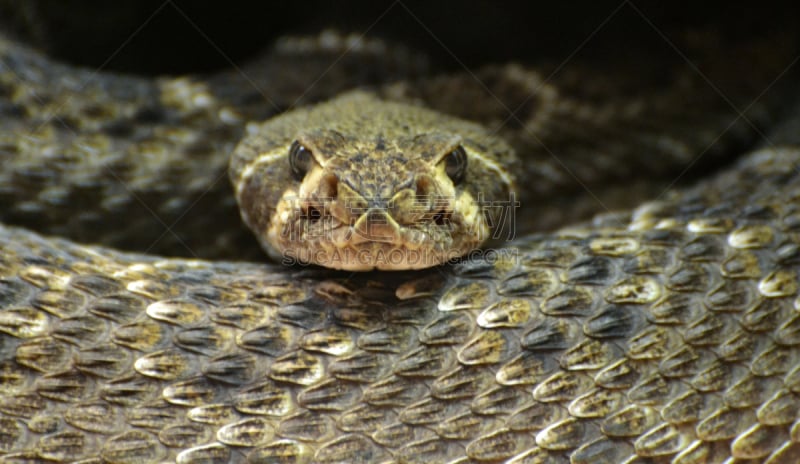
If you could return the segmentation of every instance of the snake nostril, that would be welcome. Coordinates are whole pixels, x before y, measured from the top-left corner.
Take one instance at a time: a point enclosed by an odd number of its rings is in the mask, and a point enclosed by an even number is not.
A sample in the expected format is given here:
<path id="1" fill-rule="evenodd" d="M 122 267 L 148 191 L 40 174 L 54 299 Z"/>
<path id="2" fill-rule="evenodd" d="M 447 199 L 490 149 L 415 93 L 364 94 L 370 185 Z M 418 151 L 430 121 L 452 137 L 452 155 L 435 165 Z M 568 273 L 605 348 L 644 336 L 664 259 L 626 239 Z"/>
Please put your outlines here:
<path id="1" fill-rule="evenodd" d="M 438 212 L 432 217 L 433 222 L 437 225 L 441 226 L 445 225 L 448 221 L 450 216 L 446 211 L 442 210 Z"/>
<path id="2" fill-rule="evenodd" d="M 313 206 L 309 206 L 306 215 L 310 222 L 315 223 L 319 221 L 322 217 L 322 215 L 321 211 L 317 208 Z"/>

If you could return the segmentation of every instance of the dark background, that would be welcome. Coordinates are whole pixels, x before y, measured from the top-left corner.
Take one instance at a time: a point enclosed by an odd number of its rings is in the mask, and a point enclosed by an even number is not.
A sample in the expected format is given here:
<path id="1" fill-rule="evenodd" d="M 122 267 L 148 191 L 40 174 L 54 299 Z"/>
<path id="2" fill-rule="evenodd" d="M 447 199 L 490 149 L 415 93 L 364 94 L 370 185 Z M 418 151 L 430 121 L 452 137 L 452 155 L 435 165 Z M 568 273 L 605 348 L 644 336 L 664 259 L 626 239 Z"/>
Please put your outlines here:
<path id="1" fill-rule="evenodd" d="M 433 57 L 436 67 L 448 69 L 510 60 L 564 59 L 591 35 L 584 51 L 599 59 L 623 49 L 646 48 L 654 54 L 675 54 L 652 26 L 671 37 L 677 29 L 712 28 L 728 40 L 783 29 L 797 29 L 800 18 L 800 6 L 754 2 L 738 5 L 734 2 L 647 1 L 535 2 L 478 0 L 451 2 L 408 0 L 401 2 L 363 0 L 342 2 L 312 0 L 275 2 L 244 0 L 149 0 L 127 1 L 89 0 L 0 0 L 1 26 L 66 61 L 93 67 L 149 74 L 208 71 L 229 66 L 228 58 L 241 63 L 276 37 L 289 33 L 314 34 L 327 27 L 398 40 Z M 592 35 L 605 20 L 606 24 Z"/>

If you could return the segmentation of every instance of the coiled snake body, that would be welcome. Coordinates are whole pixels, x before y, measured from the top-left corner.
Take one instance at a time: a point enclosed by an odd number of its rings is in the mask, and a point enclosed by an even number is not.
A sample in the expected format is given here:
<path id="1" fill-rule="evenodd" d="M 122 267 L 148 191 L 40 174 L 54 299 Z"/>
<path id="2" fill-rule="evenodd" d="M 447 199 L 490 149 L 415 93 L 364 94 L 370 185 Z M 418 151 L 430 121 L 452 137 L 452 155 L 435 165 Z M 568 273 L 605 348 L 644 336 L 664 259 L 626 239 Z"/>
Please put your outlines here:
<path id="1" fill-rule="evenodd" d="M 413 59 L 373 41 L 355 47 L 334 74 L 311 88 L 297 76 L 313 79 L 354 42 L 329 36 L 321 40 L 288 40 L 242 72 L 208 78 L 146 79 L 90 73 L 56 64 L 10 41 L 0 41 L 1 183 L 0 290 L 0 462 L 534 462 L 613 463 L 798 462 L 800 458 L 800 234 L 800 151 L 792 143 L 792 124 L 768 134 L 771 145 L 752 152 L 714 176 L 623 213 L 609 213 L 557 232 L 521 234 L 498 250 L 452 265 L 410 272 L 352 274 L 323 269 L 239 261 L 253 243 L 240 231 L 225 178 L 227 161 L 246 124 L 293 105 L 336 95 L 366 65 L 408 73 Z M 344 97 L 342 119 L 388 100 L 426 106 L 485 124 L 473 133 L 467 156 L 488 146 L 478 133 L 515 149 L 490 175 L 515 177 L 522 200 L 517 223 L 533 223 L 543 229 L 582 217 L 584 210 L 572 173 L 607 203 L 620 194 L 603 186 L 611 179 L 629 179 L 621 196 L 635 197 L 638 176 L 682 167 L 713 144 L 710 155 L 736 149 L 753 134 L 750 126 L 691 72 L 673 74 L 664 85 L 635 87 L 626 73 L 575 79 L 568 73 L 550 83 L 540 72 L 511 64 L 458 75 L 372 87 L 376 96 Z M 735 77 L 724 90 L 736 105 L 748 105 L 747 122 L 769 123 L 776 113 L 773 99 L 754 99 L 787 63 L 776 57 L 754 71 L 716 74 Z M 227 261 L 161 257 L 49 237 L 10 224 L 148 252 L 222 254 Z M 285 175 L 258 181 L 275 191 L 300 182 Z M 251 126 L 240 154 L 263 142 L 259 126 Z M 256 210 L 275 207 L 255 205 L 244 215 L 259 228 Z M 492 185 L 475 170 L 464 181 Z M 246 155 L 231 177 L 248 169 Z"/>

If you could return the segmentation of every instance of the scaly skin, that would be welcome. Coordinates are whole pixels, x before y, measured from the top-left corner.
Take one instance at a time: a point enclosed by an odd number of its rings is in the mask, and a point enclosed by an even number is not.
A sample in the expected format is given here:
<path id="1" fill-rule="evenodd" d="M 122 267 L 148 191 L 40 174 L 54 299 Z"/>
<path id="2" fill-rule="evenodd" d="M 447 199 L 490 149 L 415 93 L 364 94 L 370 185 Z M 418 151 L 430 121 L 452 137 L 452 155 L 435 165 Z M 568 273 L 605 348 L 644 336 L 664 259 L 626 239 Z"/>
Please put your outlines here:
<path id="1" fill-rule="evenodd" d="M 0 226 L 0 458 L 8 462 L 488 462 L 794 462 L 800 458 L 800 386 L 798 312 L 800 153 L 792 126 L 771 139 L 776 147 L 751 153 L 720 174 L 626 213 L 608 214 L 586 224 L 519 238 L 490 255 L 478 256 L 457 265 L 413 272 L 358 274 L 256 263 L 191 260 L 130 253 L 48 237 L 11 225 Z M 584 168 L 591 183 L 684 165 L 731 123 L 727 111 L 687 83 L 627 97 L 614 88 L 584 89 L 569 82 L 543 84 L 540 73 L 512 65 L 484 69 L 478 76 L 511 94 L 506 107 L 540 89 L 520 120 L 498 132 L 515 149 L 527 182 L 525 216 L 540 218 L 550 190 L 560 194 L 571 179 L 536 149 L 544 140 L 570 168 Z M 106 145 L 126 147 L 118 161 L 127 166 L 154 139 L 160 154 L 170 152 L 160 142 L 174 141 L 176 158 L 158 158 L 191 170 L 209 161 L 191 155 L 192 137 L 230 119 L 219 94 L 236 101 L 236 86 L 220 77 L 220 93 L 211 81 L 177 80 L 178 100 L 149 100 L 153 86 L 141 79 L 117 88 L 121 77 L 101 76 L 99 88 L 76 92 L 80 106 L 107 88 L 145 89 L 128 99 L 111 91 L 107 108 L 137 110 L 142 102 L 155 101 L 172 116 L 143 128 L 137 119 L 132 132 L 102 132 L 83 112 L 70 131 L 47 126 L 33 95 L 47 89 L 34 70 L 60 72 L 66 86 L 81 72 L 56 66 L 13 44 L 3 42 L 4 221 L 32 212 L 46 213 L 74 195 L 92 205 L 105 200 L 96 194 L 115 187 L 125 199 L 106 205 L 122 215 L 136 198 L 107 176 L 108 163 L 68 151 L 76 139 L 93 143 L 98 157 L 112 156 Z M 491 126 L 508 115 L 494 98 L 471 107 L 453 105 L 453 97 L 476 96 L 485 90 L 461 75 L 414 84 L 403 82 L 376 90 L 384 99 L 421 102 Z M 123 180 L 148 187 L 133 192 L 172 191 L 185 174 L 181 169 L 158 181 L 134 173 L 159 176 L 158 168 L 133 163 Z M 66 228 L 55 210 L 36 224 L 44 230 Z M 206 103 L 202 111 L 183 111 L 175 103 Z M 739 131 L 722 144 L 733 148 L 747 131 Z M 674 102 L 693 96 L 694 112 Z M 764 86 L 741 74 L 743 88 Z"/>
<path id="2" fill-rule="evenodd" d="M 110 462 L 199 462 L 269 462 L 441 462 L 486 461 L 543 462 L 625 462 L 638 456 L 652 462 L 721 462 L 730 457 L 782 464 L 797 461 L 800 382 L 797 297 L 800 250 L 797 229 L 800 149 L 755 152 L 731 170 L 695 188 L 587 228 L 576 228 L 515 241 L 496 262 L 478 259 L 448 269 L 395 274 L 349 274 L 257 264 L 172 260 L 76 245 L 13 228 L 1 228 L 0 330 L 4 333 L 0 410 L 2 458 L 9 461 L 101 459 Z"/>

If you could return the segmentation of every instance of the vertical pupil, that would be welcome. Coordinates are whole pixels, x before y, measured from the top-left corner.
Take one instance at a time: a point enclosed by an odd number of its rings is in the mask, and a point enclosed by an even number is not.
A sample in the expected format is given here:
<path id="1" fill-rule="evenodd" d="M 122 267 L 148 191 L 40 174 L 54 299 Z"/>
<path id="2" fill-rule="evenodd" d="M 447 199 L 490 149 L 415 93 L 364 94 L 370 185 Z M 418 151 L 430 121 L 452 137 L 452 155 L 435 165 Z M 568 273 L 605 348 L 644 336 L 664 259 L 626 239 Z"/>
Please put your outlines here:
<path id="1" fill-rule="evenodd" d="M 457 171 L 459 167 L 460 161 L 458 157 L 458 155 L 454 150 L 448 157 L 448 168 L 453 172 Z"/>
<path id="2" fill-rule="evenodd" d="M 290 150 L 289 159 L 293 175 L 298 180 L 302 180 L 302 179 L 310 168 L 311 160 L 311 151 L 297 142 L 294 142 Z"/>
<path id="3" fill-rule="evenodd" d="M 466 167 L 466 155 L 462 147 L 458 147 L 449 153 L 446 158 L 445 163 L 446 163 L 445 168 L 446 172 L 454 183 L 460 183 L 463 179 Z"/>

